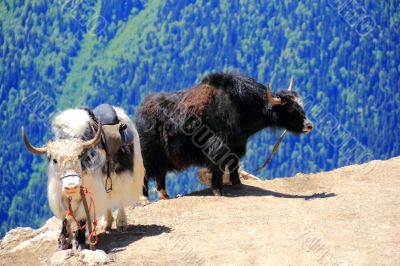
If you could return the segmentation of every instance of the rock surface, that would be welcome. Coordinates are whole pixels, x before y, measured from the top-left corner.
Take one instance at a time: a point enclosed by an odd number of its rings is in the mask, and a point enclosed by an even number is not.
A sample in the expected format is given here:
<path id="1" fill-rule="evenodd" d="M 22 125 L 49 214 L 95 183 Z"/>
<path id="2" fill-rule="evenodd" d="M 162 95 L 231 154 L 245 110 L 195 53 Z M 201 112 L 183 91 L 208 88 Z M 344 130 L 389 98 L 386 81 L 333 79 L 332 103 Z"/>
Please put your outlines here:
<path id="1" fill-rule="evenodd" d="M 201 191 L 175 199 L 159 202 L 143 207 L 129 208 L 127 212 L 130 225 L 127 231 L 121 232 L 113 229 L 109 234 L 101 233 L 97 251 L 57 251 L 57 239 L 61 223 L 55 218 L 51 218 L 41 229 L 19 228 L 11 230 L 0 243 L 0 265 L 187 265 L 391 265 L 400 265 L 400 156 L 386 161 L 373 161 L 367 164 L 349 166 L 329 172 L 308 175 L 299 173 L 295 177 L 276 179 L 271 181 L 245 180 L 242 188 L 226 187 L 226 197 L 212 197 L 209 190 Z"/>

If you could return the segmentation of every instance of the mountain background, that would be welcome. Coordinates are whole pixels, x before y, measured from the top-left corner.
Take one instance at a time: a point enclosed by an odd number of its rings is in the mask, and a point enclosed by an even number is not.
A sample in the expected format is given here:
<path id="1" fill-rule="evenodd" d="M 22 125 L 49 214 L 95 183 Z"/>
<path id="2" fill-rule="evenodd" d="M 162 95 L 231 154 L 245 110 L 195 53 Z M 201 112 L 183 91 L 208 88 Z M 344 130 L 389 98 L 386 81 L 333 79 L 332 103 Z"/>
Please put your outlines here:
<path id="1" fill-rule="evenodd" d="M 123 107 L 134 118 L 136 107 L 146 95 L 159 91 L 170 91 L 191 87 L 207 73 L 219 70 L 235 70 L 249 75 L 263 82 L 270 82 L 273 90 L 287 88 L 290 77 L 295 76 L 295 88 L 304 97 L 306 111 L 316 127 L 310 135 L 300 137 L 287 135 L 269 167 L 256 174 L 265 179 L 292 175 L 298 172 L 310 173 L 375 159 L 386 159 L 400 154 L 400 136 L 398 129 L 400 118 L 400 5 L 398 1 L 329 0 L 325 1 L 266 1 L 234 0 L 230 1 L 146 0 L 57 0 L 17 1 L 1 0 L 0 5 L 0 149 L 0 237 L 11 228 L 18 226 L 39 226 L 52 215 L 47 205 L 46 184 L 46 158 L 29 154 L 21 141 L 20 128 L 24 124 L 31 142 L 39 146 L 52 137 L 50 123 L 54 114 L 67 108 L 85 105 L 92 107 L 104 102 Z M 240 162 L 249 172 L 262 164 L 280 133 L 266 130 L 251 138 L 246 157 Z M 171 173 L 167 179 L 168 189 L 171 195 L 184 194 L 200 188 L 194 168 L 178 174 Z"/>

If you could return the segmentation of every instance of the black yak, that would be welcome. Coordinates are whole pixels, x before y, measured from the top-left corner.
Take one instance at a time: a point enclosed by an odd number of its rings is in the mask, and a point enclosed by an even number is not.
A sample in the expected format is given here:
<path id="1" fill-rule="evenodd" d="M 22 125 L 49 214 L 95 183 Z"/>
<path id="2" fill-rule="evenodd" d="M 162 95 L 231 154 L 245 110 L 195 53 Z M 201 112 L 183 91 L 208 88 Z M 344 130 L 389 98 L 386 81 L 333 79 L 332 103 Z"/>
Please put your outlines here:
<path id="1" fill-rule="evenodd" d="M 250 136 L 267 127 L 286 129 L 295 134 L 301 134 L 308 133 L 312 128 L 312 124 L 307 118 L 300 98 L 297 92 L 291 91 L 293 81 L 288 89 L 271 95 L 270 89 L 252 78 L 238 73 L 230 72 L 228 73 L 213 73 L 205 76 L 201 82 L 191 89 L 169 93 L 160 92 L 146 97 L 139 107 L 136 117 L 136 123 L 140 138 L 144 163 L 147 177 L 143 193 L 148 197 L 148 178 L 155 178 L 157 183 L 157 189 L 160 200 L 169 198 L 165 188 L 165 177 L 168 171 L 180 171 L 192 165 L 208 167 L 212 174 L 212 191 L 214 195 L 221 195 L 223 183 L 222 176 L 226 167 L 230 173 L 230 180 L 234 186 L 240 183 L 238 168 L 239 158 L 245 155 L 247 141 Z"/>

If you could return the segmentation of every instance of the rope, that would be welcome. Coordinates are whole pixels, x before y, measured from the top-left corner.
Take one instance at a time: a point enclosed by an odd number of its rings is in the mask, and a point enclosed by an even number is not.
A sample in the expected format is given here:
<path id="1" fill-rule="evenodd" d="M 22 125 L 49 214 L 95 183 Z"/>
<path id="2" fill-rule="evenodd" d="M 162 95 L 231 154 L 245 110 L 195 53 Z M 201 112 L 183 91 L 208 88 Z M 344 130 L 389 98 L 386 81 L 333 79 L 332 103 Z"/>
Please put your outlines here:
<path id="1" fill-rule="evenodd" d="M 67 216 L 68 216 L 72 217 L 76 224 L 78 229 L 81 230 L 85 230 L 88 226 L 89 228 L 89 234 L 88 238 L 89 244 L 92 249 L 98 242 L 98 236 L 96 230 L 97 222 L 97 218 L 94 200 L 92 195 L 89 190 L 85 187 L 81 186 L 80 191 L 81 197 L 84 205 L 87 218 L 86 223 L 82 226 L 80 225 L 76 219 L 76 218 L 72 209 L 71 203 L 72 199 L 70 196 L 68 199 L 68 207 Z M 93 223 L 91 223 L 90 214 L 90 213 L 93 206 L 93 216 L 94 218 Z M 85 198 L 86 194 L 89 198 L 90 200 L 90 204 L 87 208 L 86 196 Z"/>
<path id="2" fill-rule="evenodd" d="M 84 226 L 81 226 L 76 219 L 73 212 L 71 204 L 72 198 L 70 197 L 68 197 L 68 205 L 67 216 L 68 216 L 72 217 L 76 224 L 77 224 L 77 228 L 80 230 L 82 229 L 86 229 L 86 224 L 87 226 L 86 222 Z"/>
<path id="3" fill-rule="evenodd" d="M 278 140 L 274 146 L 272 151 L 269 156 L 263 164 L 258 168 L 253 172 L 257 172 L 261 170 L 267 166 L 270 162 L 271 161 L 273 156 L 279 147 L 287 131 L 286 128 L 281 134 Z"/>
<path id="4" fill-rule="evenodd" d="M 287 131 L 286 128 L 281 134 L 279 138 L 275 144 L 269 156 L 261 166 L 254 170 L 250 172 L 245 174 L 245 176 L 248 176 L 253 174 L 261 170 L 267 166 L 271 161 L 273 156 L 278 149 Z"/>

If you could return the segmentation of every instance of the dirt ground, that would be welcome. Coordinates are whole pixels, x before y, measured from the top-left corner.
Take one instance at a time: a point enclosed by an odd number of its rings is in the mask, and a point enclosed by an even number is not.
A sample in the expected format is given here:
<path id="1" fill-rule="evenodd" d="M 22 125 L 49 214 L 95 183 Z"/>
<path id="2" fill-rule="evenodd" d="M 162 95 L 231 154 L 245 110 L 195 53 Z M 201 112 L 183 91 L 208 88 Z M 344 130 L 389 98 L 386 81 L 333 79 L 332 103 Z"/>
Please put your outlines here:
<path id="1" fill-rule="evenodd" d="M 329 172 L 308 175 L 299 173 L 294 177 L 268 181 L 246 180 L 242 188 L 225 187 L 226 197 L 212 197 L 208 189 L 178 198 L 151 204 L 144 207 L 131 208 L 127 211 L 130 224 L 129 229 L 124 232 L 113 231 L 108 234 L 101 234 L 98 249 L 105 251 L 105 259 L 97 261 L 86 255 L 86 261 L 82 254 L 57 252 L 57 240 L 60 222 L 54 218 L 50 219 L 43 228 L 36 230 L 25 228 L 16 229 L 7 234 L 0 244 L 0 265 L 80 265 L 102 263 L 113 265 L 400 265 L 400 156 L 386 161 L 373 161 L 367 164 L 345 167 Z"/>

